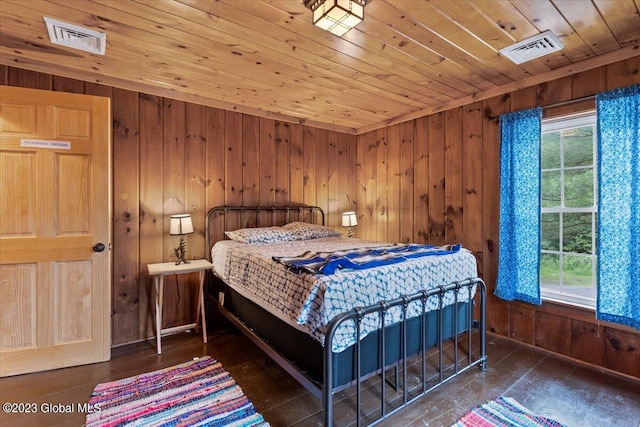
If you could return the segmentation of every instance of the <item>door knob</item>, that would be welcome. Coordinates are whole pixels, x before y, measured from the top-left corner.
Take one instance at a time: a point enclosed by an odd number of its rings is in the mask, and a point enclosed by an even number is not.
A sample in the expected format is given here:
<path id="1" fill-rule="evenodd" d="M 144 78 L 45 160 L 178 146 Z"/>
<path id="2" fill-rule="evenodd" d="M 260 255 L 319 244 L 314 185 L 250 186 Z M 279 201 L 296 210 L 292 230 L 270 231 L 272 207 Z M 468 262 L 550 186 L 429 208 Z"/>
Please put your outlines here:
<path id="1" fill-rule="evenodd" d="M 93 251 L 96 252 L 100 252 L 104 251 L 105 247 L 106 246 L 102 243 L 98 243 L 93 246 Z"/>

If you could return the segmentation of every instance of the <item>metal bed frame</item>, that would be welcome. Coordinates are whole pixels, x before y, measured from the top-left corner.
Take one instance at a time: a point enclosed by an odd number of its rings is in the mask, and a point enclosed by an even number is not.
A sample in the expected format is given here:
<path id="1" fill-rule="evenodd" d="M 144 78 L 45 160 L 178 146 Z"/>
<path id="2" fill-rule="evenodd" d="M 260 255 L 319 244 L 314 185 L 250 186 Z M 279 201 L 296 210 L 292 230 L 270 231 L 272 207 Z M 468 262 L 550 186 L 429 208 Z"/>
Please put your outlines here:
<path id="1" fill-rule="evenodd" d="M 323 352 L 323 383 L 319 384 L 303 372 L 293 363 L 273 348 L 240 319 L 220 304 L 215 305 L 219 311 L 273 360 L 317 398 L 322 400 L 325 427 L 333 427 L 334 405 L 334 393 L 355 385 L 356 407 L 356 425 L 361 427 L 364 416 L 372 416 L 363 413 L 361 400 L 363 381 L 377 374 L 381 374 L 379 416 L 367 425 L 374 425 L 388 418 L 419 398 L 475 366 L 485 372 L 487 363 L 486 346 L 486 285 L 480 278 L 469 278 L 464 280 L 386 301 L 382 301 L 366 307 L 358 307 L 336 316 L 327 327 Z M 400 323 L 401 359 L 391 365 L 386 364 L 385 328 L 379 329 L 377 349 L 381 369 L 361 375 L 361 338 L 360 323 L 366 315 L 377 313 L 382 325 L 386 325 L 385 317 L 391 308 L 400 307 L 402 314 Z M 290 222 L 292 211 L 298 216 L 292 220 L 303 220 L 305 213 L 314 224 L 319 217 L 324 226 L 325 215 L 321 208 L 313 206 L 260 207 L 256 206 L 221 206 L 210 209 L 206 217 L 206 249 L 210 260 L 211 236 L 210 222 L 212 217 L 224 215 L 224 232 L 227 224 L 226 215 L 230 212 L 239 212 L 243 226 L 257 226 L 255 222 L 247 221 L 247 212 L 256 215 L 262 212 L 273 213 L 284 212 L 284 222 Z M 332 347 L 334 335 L 339 326 L 347 321 L 356 323 L 355 361 L 356 379 L 350 384 L 333 387 L 333 354 Z M 435 383 L 430 382 L 427 371 L 427 361 L 430 349 L 426 345 L 425 333 L 427 326 L 426 308 L 427 300 L 434 296 L 438 299 L 437 370 Z M 454 313 L 458 313 L 458 292 L 465 289 L 468 293 L 468 325 L 458 325 L 458 314 L 453 315 L 453 336 L 445 339 L 443 312 L 443 299 L 446 292 L 455 292 Z M 410 303 L 421 303 L 420 326 L 420 350 L 417 354 L 409 354 L 407 347 L 407 326 L 408 322 L 407 309 Z M 389 368 L 395 368 L 396 379 L 394 389 L 398 390 L 398 370 L 402 370 L 402 404 L 387 411 L 386 372 Z M 408 366 L 410 359 L 413 364 L 420 363 L 421 378 L 419 390 L 411 390 L 411 397 L 409 393 L 407 379 Z M 453 365 L 445 365 L 444 341 L 453 341 Z M 466 358 L 459 359 L 459 346 L 460 326 L 466 334 Z M 475 287 L 479 300 L 479 311 L 475 313 L 471 291 Z M 474 329 L 478 331 L 478 343 L 475 351 L 472 335 Z M 453 374 L 447 374 L 452 368 Z"/>
<path id="2" fill-rule="evenodd" d="M 222 217 L 223 221 L 222 231 L 228 231 L 227 227 L 228 223 L 227 218 L 229 213 L 234 212 L 239 213 L 241 227 L 255 227 L 260 226 L 259 220 L 261 214 L 271 214 L 271 220 L 268 225 L 283 225 L 293 220 L 314 223 L 319 223 L 325 226 L 325 213 L 320 207 L 303 205 L 287 206 L 230 206 L 226 205 L 212 208 L 207 212 L 205 220 L 205 249 L 209 262 L 211 259 L 211 218 Z M 280 224 L 276 224 L 276 216 L 279 212 L 284 214 L 284 221 Z M 221 239 L 225 238 L 223 233 L 221 233 Z"/>

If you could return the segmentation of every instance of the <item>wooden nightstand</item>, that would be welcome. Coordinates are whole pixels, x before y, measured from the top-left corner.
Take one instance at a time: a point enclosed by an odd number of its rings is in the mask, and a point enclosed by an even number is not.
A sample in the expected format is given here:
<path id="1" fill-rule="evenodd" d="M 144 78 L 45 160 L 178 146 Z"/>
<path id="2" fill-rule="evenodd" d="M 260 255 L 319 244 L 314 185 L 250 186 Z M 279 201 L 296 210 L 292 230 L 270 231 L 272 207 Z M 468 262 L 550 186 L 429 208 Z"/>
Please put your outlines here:
<path id="1" fill-rule="evenodd" d="M 151 264 L 147 264 L 149 275 L 154 277 L 154 281 L 156 297 L 155 302 L 155 309 L 157 341 L 157 353 L 161 355 L 161 340 L 162 334 L 166 334 L 196 328 L 199 320 L 201 317 L 202 325 L 203 341 L 207 344 L 206 320 L 204 302 L 203 290 L 205 271 L 213 267 L 211 263 L 206 260 L 203 259 L 199 260 L 192 260 L 187 264 L 183 264 L 177 265 L 173 262 Z M 163 292 L 164 276 L 191 273 L 194 272 L 199 272 L 198 310 L 195 323 L 163 329 L 162 327 Z"/>

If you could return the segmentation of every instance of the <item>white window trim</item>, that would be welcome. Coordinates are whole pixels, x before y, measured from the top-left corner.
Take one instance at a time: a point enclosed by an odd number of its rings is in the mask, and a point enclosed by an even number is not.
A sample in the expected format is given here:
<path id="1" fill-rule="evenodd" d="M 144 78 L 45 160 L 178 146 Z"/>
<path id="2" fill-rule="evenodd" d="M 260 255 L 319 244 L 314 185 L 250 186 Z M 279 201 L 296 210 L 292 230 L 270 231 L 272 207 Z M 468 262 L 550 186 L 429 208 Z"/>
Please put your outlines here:
<path id="1" fill-rule="evenodd" d="M 597 122 L 596 109 L 588 110 L 579 113 L 568 115 L 542 119 L 542 128 L 544 128 L 544 133 L 550 132 L 569 127 L 578 127 L 590 125 L 597 126 Z"/>
<path id="2" fill-rule="evenodd" d="M 543 119 L 541 133 L 547 133 L 557 131 L 565 128 L 586 126 L 593 125 L 597 130 L 597 121 L 596 110 L 594 109 L 570 115 L 561 116 L 552 118 Z M 567 304 L 594 310 L 596 305 L 597 283 L 593 298 L 587 298 L 575 295 L 567 295 L 540 287 L 542 300 L 544 300 Z M 597 204 L 597 191 L 594 200 L 594 206 L 585 208 L 569 208 L 561 207 L 541 208 L 541 213 L 588 213 L 597 214 L 598 209 Z M 566 254 L 582 256 L 588 256 L 592 258 L 592 277 L 597 278 L 597 254 L 595 221 L 592 221 L 592 248 L 594 249 L 592 254 L 576 254 L 568 252 L 563 252 Z M 593 150 L 593 167 L 594 190 L 597 190 L 598 165 L 597 162 L 597 135 L 594 139 Z M 545 169 L 545 171 L 560 170 L 575 170 L 587 167 L 576 167 L 564 168 L 564 159 L 562 159 L 560 168 L 555 168 Z M 561 251 L 553 251 L 545 250 L 540 253 L 556 254 L 560 255 Z M 561 200 L 564 201 L 564 183 L 561 184 Z M 562 240 L 562 221 L 559 232 Z M 561 150 L 560 155 L 564 157 L 564 150 Z M 560 274 L 562 275 L 563 268 L 561 263 Z"/>

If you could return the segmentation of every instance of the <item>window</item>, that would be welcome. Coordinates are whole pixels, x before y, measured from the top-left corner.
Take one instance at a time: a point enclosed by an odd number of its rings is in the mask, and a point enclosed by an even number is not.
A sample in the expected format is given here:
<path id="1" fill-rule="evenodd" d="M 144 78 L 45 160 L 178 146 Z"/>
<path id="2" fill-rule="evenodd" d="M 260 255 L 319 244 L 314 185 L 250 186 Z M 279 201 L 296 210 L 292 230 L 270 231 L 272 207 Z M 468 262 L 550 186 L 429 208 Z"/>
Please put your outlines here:
<path id="1" fill-rule="evenodd" d="M 578 115 L 542 120 L 541 173 L 541 205 L 540 290 L 543 299 L 560 301 L 595 308 L 597 279 L 596 237 L 597 223 L 597 135 L 595 110 Z"/>

